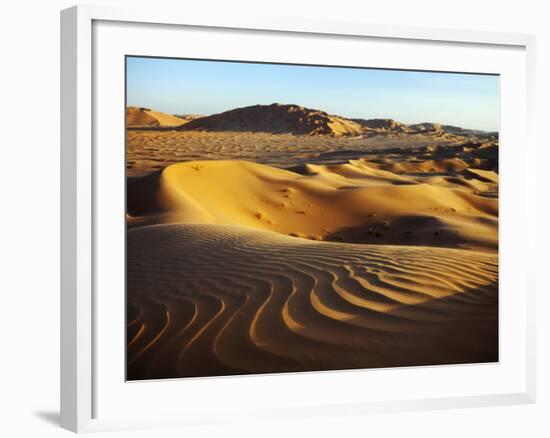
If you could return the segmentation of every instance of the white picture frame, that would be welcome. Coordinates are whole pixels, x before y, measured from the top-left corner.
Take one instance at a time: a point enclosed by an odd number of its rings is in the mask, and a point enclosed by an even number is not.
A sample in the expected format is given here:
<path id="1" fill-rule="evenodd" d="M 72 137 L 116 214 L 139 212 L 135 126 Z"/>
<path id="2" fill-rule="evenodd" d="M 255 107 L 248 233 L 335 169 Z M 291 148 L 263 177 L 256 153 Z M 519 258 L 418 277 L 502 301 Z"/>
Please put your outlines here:
<path id="1" fill-rule="evenodd" d="M 535 40 L 533 35 L 378 25 L 363 23 L 318 22 L 301 19 L 278 19 L 274 18 L 198 16 L 189 11 L 138 10 L 90 6 L 78 6 L 61 11 L 61 320 L 61 427 L 77 432 L 211 423 L 228 420 L 228 415 L 214 409 L 203 415 L 187 415 L 176 407 L 174 411 L 167 412 L 160 406 L 145 416 L 122 411 L 104 416 L 98 414 L 102 408 L 98 398 L 98 374 L 105 363 L 99 364 L 97 352 L 101 338 L 97 333 L 96 323 L 102 316 L 96 299 L 97 285 L 108 280 L 98 278 L 97 263 L 97 179 L 103 169 L 94 152 L 97 120 L 95 91 L 97 70 L 94 61 L 100 46 L 93 27 L 98 23 L 122 23 L 152 27 L 152 32 L 179 26 L 199 29 L 204 33 L 234 29 L 250 34 L 250 39 L 262 32 L 269 32 L 276 36 L 345 36 L 356 39 L 381 39 L 389 43 L 426 44 L 462 44 L 466 49 L 478 46 L 521 54 L 522 63 L 516 67 L 524 80 L 516 97 L 521 103 L 521 128 L 526 140 L 521 145 L 524 155 L 533 156 L 535 148 L 533 129 Z M 462 393 L 419 398 L 409 394 L 397 395 L 389 399 L 347 398 L 345 389 L 337 402 L 320 398 L 315 403 L 304 401 L 301 406 L 291 406 L 276 400 L 271 406 L 245 407 L 240 411 L 242 417 L 273 418 L 321 415 L 365 414 L 372 412 L 396 412 L 410 410 L 531 403 L 535 402 L 535 343 L 534 276 L 529 265 L 522 265 L 515 274 L 521 302 L 519 317 L 526 324 L 520 324 L 518 360 L 522 363 L 515 371 L 516 384 L 512 390 L 502 387 L 482 394 Z M 534 246 L 535 219 L 526 208 L 518 212 L 522 217 L 503 219 L 503 233 L 513 233 L 516 219 L 527 220 L 529 226 L 522 230 L 523 242 L 517 245 Z M 534 205 L 535 174 L 520 169 L 514 177 L 520 182 L 518 192 L 510 195 L 510 199 L 523 199 L 527 205 Z M 214 387 L 217 379 L 195 379 L 192 390 L 205 386 Z M 305 376 L 298 374 L 290 377 L 293 385 L 300 385 Z M 275 377 L 256 376 L 256 383 Z M 223 381 L 231 385 L 246 376 Z M 393 369 L 394 376 L 412 371 Z M 347 373 L 344 381 L 349 381 L 357 374 Z M 134 385 L 133 394 L 145 389 Z M 469 373 L 477 373 L 479 369 L 470 368 Z M 509 139 L 518 138 L 510 131 Z M 510 244 L 507 251 L 513 252 L 514 246 Z M 162 392 L 171 382 L 165 382 Z"/>

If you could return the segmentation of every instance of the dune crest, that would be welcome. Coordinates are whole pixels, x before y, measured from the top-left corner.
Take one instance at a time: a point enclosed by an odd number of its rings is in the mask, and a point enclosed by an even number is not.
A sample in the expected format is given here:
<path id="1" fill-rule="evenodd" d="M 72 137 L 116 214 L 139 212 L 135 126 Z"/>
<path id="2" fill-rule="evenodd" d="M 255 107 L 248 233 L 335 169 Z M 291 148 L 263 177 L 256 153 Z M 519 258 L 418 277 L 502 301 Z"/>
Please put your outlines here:
<path id="1" fill-rule="evenodd" d="M 279 134 L 285 133 L 299 135 L 324 135 L 341 136 L 360 135 L 363 127 L 355 122 L 335 115 L 330 115 L 323 111 L 303 107 L 296 105 L 274 104 L 268 105 L 257 105 L 234 109 L 210 116 L 201 118 L 190 122 L 179 129 L 186 131 L 216 131 L 239 132 L 259 132 Z"/>

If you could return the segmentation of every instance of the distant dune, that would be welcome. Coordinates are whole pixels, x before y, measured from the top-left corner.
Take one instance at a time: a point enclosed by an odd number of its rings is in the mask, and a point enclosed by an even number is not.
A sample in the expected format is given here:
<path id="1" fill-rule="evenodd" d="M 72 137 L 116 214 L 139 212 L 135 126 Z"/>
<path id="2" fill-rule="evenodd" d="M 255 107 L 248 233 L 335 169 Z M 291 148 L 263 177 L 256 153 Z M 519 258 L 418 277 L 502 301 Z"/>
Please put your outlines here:
<path id="1" fill-rule="evenodd" d="M 498 136 L 498 132 L 490 132 L 468 129 L 455 126 L 428 122 L 407 125 L 392 119 L 351 119 L 365 128 L 366 133 L 391 134 L 407 134 L 412 135 L 416 134 L 431 135 L 436 135 L 444 138 L 446 134 L 450 139 L 453 136 L 477 136 L 485 138 Z"/>
<path id="2" fill-rule="evenodd" d="M 187 118 L 168 114 L 141 107 L 128 107 L 126 111 L 126 123 L 127 127 L 177 127 L 186 123 L 194 118 Z"/>
<path id="3" fill-rule="evenodd" d="M 396 121 L 392 119 L 352 119 L 357 123 L 371 130 L 378 131 L 406 132 L 411 132 L 411 130 L 404 124 Z"/>
<path id="4" fill-rule="evenodd" d="M 349 119 L 341 116 L 329 114 L 321 110 L 308 108 L 299 105 L 275 103 L 270 105 L 255 105 L 231 110 L 209 116 L 187 115 L 171 115 L 145 108 L 133 107 L 127 107 L 127 127 L 132 128 L 156 128 L 175 127 L 182 131 L 223 132 L 256 132 L 276 134 L 309 135 L 323 135 L 339 137 L 354 136 L 420 134 L 452 139 L 456 136 L 468 136 L 495 137 L 499 134 L 495 132 L 487 132 L 436 123 L 421 123 L 409 125 L 390 119 Z"/>
<path id="5" fill-rule="evenodd" d="M 362 134 L 362 127 L 353 121 L 337 116 L 328 114 L 322 111 L 307 108 L 296 105 L 285 105 L 275 103 L 271 105 L 256 105 L 232 110 L 195 120 L 181 127 L 181 130 L 248 132 L 264 132 L 277 134 L 288 133 L 298 135 L 331 135 L 335 136 L 358 135 Z"/>
<path id="6" fill-rule="evenodd" d="M 443 125 L 442 125 L 438 123 L 419 123 L 417 124 L 409 125 L 408 127 L 412 130 L 418 132 L 444 132 Z"/>

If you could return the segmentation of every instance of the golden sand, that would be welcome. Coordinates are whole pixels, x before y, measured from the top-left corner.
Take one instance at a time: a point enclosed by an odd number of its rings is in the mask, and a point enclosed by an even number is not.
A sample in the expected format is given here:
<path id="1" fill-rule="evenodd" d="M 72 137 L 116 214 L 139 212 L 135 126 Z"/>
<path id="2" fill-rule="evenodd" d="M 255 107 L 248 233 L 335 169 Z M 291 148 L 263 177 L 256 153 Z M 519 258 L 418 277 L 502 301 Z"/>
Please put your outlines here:
<path id="1" fill-rule="evenodd" d="M 344 122 L 300 107 L 305 114 L 341 132 L 331 136 L 245 131 L 247 121 L 231 120 L 244 130 L 216 131 L 211 125 L 216 119 L 191 122 L 190 129 L 128 130 L 127 224 L 128 378 L 133 379 L 481 362 L 498 361 L 498 139 L 463 133 L 457 128 L 425 123 L 413 128 L 388 120 Z M 152 111 L 139 111 L 133 121 L 140 122 L 162 119 Z M 353 131 L 357 124 L 364 127 L 361 136 Z"/>

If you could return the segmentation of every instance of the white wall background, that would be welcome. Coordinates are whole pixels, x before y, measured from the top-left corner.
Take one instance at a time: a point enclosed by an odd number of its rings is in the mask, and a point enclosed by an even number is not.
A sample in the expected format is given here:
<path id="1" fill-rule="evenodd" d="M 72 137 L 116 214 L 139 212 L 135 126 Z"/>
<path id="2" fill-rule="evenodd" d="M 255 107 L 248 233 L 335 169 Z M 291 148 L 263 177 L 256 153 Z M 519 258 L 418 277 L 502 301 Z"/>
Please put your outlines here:
<path id="1" fill-rule="evenodd" d="M 58 429 L 59 377 L 59 140 L 59 10 L 73 5 L 73 0 L 3 2 L 0 18 L 0 209 L 0 435 L 8 437 L 34 437 L 69 436 L 69 432 Z M 128 436 L 160 437 L 185 435 L 194 437 L 241 436 L 263 436 L 270 437 L 308 435 L 323 437 L 343 436 L 438 437 L 524 436 L 535 437 L 550 436 L 550 385 L 548 377 L 550 351 L 548 310 L 550 306 L 549 292 L 544 276 L 550 258 L 546 250 L 550 243 L 547 217 L 550 212 L 546 202 L 549 185 L 546 174 L 550 146 L 544 132 L 547 127 L 550 69 L 550 30 L 546 2 L 535 0 L 516 2 L 469 0 L 401 0 L 375 1 L 331 0 L 221 1 L 115 0 L 94 2 L 100 4 L 193 8 L 230 15 L 241 12 L 253 15 L 271 15 L 317 19 L 366 22 L 536 33 L 538 38 L 537 69 L 537 121 L 539 149 L 537 157 L 532 157 L 533 170 L 537 169 L 539 197 L 538 255 L 530 255 L 539 270 L 538 305 L 538 399 L 537 405 L 413 413 L 360 417 L 317 419 L 259 426 L 254 424 L 225 427 L 207 427 L 176 431 L 172 430 L 110 433 L 111 437 Z"/>

